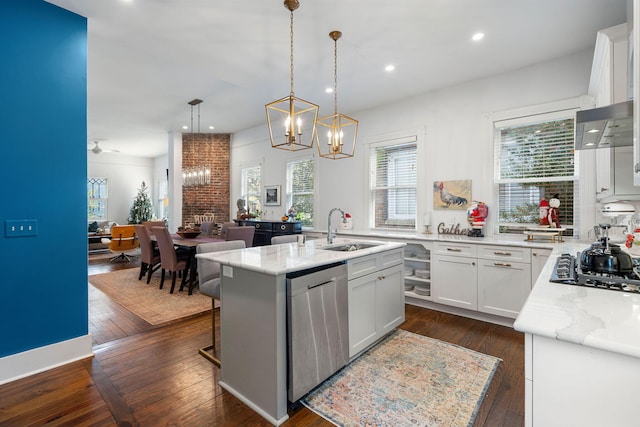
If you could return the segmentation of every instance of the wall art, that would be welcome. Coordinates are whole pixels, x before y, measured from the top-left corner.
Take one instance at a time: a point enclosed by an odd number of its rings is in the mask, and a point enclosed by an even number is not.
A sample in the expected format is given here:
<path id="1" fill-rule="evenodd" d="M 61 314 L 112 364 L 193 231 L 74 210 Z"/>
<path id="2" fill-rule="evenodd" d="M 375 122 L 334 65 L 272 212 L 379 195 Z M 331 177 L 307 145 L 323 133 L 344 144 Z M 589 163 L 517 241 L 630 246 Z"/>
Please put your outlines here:
<path id="1" fill-rule="evenodd" d="M 454 210 L 466 210 L 471 204 L 472 184 L 472 180 L 454 180 L 450 181 L 434 181 L 433 191 L 434 209 L 443 210 L 443 209 Z"/>

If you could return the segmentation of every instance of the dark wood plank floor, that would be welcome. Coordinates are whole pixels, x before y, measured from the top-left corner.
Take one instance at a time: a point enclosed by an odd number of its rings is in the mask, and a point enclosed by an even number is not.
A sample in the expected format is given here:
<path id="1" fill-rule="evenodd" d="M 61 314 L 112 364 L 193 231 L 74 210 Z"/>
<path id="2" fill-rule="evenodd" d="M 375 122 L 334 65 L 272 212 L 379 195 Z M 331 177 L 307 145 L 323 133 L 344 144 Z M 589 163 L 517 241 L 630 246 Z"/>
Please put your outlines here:
<path id="1" fill-rule="evenodd" d="M 197 349 L 210 341 L 211 317 L 206 314 L 166 326 L 153 327 L 113 302 L 98 290 L 90 286 L 89 316 L 91 333 L 94 339 L 94 358 L 74 363 L 0 386 L 0 426 L 54 425 L 97 426 L 270 426 L 261 417 L 218 385 L 219 369 L 198 354 Z M 524 425 L 524 364 L 523 335 L 510 328 L 407 305 L 404 329 L 498 357 L 504 361 L 502 381 L 498 387 L 484 425 L 488 427 L 516 427 Z M 328 422 L 303 407 L 290 410 L 290 419 L 284 426 L 331 426 Z M 106 260 L 90 261 L 89 274 L 98 274 L 122 268 L 138 268 L 137 264 L 111 264 Z"/>

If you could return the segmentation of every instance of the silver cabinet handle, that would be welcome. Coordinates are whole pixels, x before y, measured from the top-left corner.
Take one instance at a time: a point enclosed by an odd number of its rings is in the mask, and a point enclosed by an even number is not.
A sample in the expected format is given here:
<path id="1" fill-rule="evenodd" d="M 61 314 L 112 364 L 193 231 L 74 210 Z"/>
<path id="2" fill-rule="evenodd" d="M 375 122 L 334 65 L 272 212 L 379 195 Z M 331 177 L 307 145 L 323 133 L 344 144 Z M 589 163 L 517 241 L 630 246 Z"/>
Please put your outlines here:
<path id="1" fill-rule="evenodd" d="M 508 263 L 494 262 L 494 265 L 500 267 L 511 267 L 511 264 Z"/>
<path id="2" fill-rule="evenodd" d="M 453 248 L 449 247 L 448 246 L 447 251 L 459 252 L 463 251 L 459 248 Z"/>
<path id="3" fill-rule="evenodd" d="M 499 251 L 494 251 L 495 256 L 496 255 L 501 255 L 510 256 L 513 255 L 509 252 Z"/>
<path id="4" fill-rule="evenodd" d="M 383 276 L 378 276 L 378 280 L 384 280 L 386 278 L 383 274 Z"/>

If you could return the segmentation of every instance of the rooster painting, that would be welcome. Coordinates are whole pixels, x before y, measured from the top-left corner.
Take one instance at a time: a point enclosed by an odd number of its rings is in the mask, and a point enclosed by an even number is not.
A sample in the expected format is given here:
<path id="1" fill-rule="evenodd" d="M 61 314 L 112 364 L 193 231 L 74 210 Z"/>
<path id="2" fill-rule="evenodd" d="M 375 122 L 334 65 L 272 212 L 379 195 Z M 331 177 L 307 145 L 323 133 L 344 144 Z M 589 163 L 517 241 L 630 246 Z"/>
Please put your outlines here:
<path id="1" fill-rule="evenodd" d="M 437 209 L 467 209 L 471 195 L 471 180 L 465 180 L 463 181 L 438 181 L 434 182 L 434 207 Z"/>

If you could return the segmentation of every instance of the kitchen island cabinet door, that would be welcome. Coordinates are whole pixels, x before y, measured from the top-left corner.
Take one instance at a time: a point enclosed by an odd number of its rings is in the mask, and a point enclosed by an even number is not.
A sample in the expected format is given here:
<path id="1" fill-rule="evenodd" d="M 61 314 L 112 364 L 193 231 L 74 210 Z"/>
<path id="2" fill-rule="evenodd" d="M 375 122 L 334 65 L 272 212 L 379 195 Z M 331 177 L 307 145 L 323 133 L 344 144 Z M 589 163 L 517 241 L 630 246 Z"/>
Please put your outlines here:
<path id="1" fill-rule="evenodd" d="M 378 276 L 376 286 L 376 293 L 377 315 L 376 317 L 378 334 L 381 336 L 385 335 L 403 322 L 405 317 L 404 302 L 403 265 L 399 265 L 383 270 Z"/>
<path id="2" fill-rule="evenodd" d="M 377 334 L 376 310 L 377 306 L 376 299 L 376 285 L 377 279 L 376 274 L 371 274 L 348 281 L 349 333 L 349 357 L 352 357 L 367 347 L 376 340 Z"/>
<path id="3" fill-rule="evenodd" d="M 505 317 L 516 318 L 529 293 L 531 286 L 531 265 L 527 263 L 501 261 L 481 259 L 478 266 L 478 311 Z"/>
<path id="4" fill-rule="evenodd" d="M 404 304 L 403 263 L 392 267 L 348 281 L 349 333 L 349 357 L 353 357 L 390 332 L 404 321 L 405 317 Z"/>
<path id="5" fill-rule="evenodd" d="M 431 274 L 432 280 L 431 284 L 433 300 L 439 303 L 471 310 L 477 311 L 477 271 L 476 258 L 472 258 L 440 255 L 436 253 L 432 258 L 432 270 Z"/>

